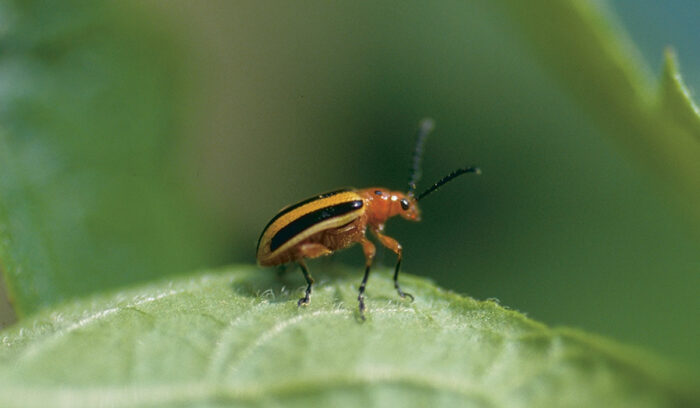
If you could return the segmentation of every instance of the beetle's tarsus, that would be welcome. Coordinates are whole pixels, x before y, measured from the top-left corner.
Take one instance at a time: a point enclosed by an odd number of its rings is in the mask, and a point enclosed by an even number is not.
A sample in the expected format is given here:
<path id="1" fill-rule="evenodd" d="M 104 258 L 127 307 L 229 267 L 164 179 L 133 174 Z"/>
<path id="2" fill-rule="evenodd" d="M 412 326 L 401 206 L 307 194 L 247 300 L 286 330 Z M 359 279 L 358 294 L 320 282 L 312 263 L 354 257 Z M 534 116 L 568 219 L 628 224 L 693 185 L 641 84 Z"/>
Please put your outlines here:
<path id="1" fill-rule="evenodd" d="M 398 278 L 400 270 L 400 267 L 402 259 L 400 251 L 400 246 L 399 248 L 398 257 L 393 279 L 395 288 L 398 294 L 402 299 L 409 298 L 412 303 L 415 300 L 413 295 L 409 293 L 403 292 L 398 282 Z"/>
<path id="2" fill-rule="evenodd" d="M 362 282 L 360 286 L 357 301 L 358 299 L 359 305 L 359 311 L 360 317 L 362 321 L 366 320 L 365 317 L 364 312 L 366 308 L 364 301 L 364 295 L 365 289 L 369 275 L 370 269 L 369 263 L 366 267 Z"/>
<path id="3" fill-rule="evenodd" d="M 397 284 L 396 288 L 399 295 L 402 299 L 408 298 L 410 302 L 413 302 L 415 299 L 413 295 L 409 293 L 405 292 L 402 291 L 398 285 Z"/>
<path id="4" fill-rule="evenodd" d="M 298 301 L 298 306 L 304 306 L 308 305 L 310 301 L 310 297 L 312 289 L 312 285 L 314 282 L 313 278 L 310 275 L 308 271 L 304 262 L 300 260 L 298 263 L 302 270 L 304 276 L 307 283 L 307 287 L 306 289 L 305 296 Z"/>
<path id="5" fill-rule="evenodd" d="M 364 297 L 361 293 L 358 297 L 359 307 L 359 316 L 362 321 L 365 321 L 366 319 L 364 312 L 365 308 Z"/>

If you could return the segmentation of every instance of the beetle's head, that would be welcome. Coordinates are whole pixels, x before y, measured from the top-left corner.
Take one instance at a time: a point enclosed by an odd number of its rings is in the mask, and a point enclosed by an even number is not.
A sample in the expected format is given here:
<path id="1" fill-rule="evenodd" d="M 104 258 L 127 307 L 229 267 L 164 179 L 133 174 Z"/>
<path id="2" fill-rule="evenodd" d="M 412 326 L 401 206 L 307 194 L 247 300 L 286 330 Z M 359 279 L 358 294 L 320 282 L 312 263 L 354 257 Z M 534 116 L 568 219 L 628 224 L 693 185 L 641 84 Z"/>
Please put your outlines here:
<path id="1" fill-rule="evenodd" d="M 371 223 L 376 224 L 383 224 L 388 219 L 397 215 L 405 219 L 413 221 L 420 221 L 420 212 L 415 198 L 411 195 L 401 192 L 388 190 L 383 188 L 370 188 L 365 190 L 366 196 L 371 203 L 367 210 L 369 214 Z"/>

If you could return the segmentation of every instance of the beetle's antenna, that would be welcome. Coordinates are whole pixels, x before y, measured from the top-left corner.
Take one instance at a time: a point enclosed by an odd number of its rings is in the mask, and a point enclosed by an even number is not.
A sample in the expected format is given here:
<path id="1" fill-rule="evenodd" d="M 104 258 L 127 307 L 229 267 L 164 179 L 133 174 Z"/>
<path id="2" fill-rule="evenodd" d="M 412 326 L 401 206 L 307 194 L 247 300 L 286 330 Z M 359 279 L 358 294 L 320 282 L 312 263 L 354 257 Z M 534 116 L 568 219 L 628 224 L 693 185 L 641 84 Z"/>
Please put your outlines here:
<path id="1" fill-rule="evenodd" d="M 430 118 L 426 118 L 421 121 L 413 156 L 412 161 L 411 175 L 409 181 L 408 195 L 412 197 L 415 193 L 416 185 L 421 177 L 421 163 L 423 152 L 423 146 L 427 136 L 431 133 L 434 128 L 434 121 Z"/>
<path id="2" fill-rule="evenodd" d="M 429 188 L 421 193 L 415 200 L 418 201 L 435 191 L 448 182 L 459 176 L 464 174 L 469 173 L 481 174 L 481 170 L 477 167 L 465 167 L 453 171 L 449 174 L 434 184 Z"/>

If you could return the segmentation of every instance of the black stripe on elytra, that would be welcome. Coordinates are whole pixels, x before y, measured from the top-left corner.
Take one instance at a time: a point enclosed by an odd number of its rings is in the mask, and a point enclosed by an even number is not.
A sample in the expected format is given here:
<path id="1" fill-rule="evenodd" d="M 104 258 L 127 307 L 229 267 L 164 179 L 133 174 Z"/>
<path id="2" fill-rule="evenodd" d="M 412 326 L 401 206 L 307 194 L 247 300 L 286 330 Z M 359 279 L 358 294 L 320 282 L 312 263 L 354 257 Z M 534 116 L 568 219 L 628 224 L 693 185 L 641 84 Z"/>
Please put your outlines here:
<path id="1" fill-rule="evenodd" d="M 285 214 L 301 206 L 316 200 L 325 198 L 341 193 L 351 191 L 348 187 L 343 189 L 341 189 L 320 194 L 321 195 L 314 196 L 284 208 L 277 214 L 272 218 L 264 228 L 260 236 L 258 241 L 257 248 L 259 249 L 260 244 L 263 236 L 270 225 L 279 218 Z"/>
<path id="2" fill-rule="evenodd" d="M 274 251 L 280 247 L 285 243 L 303 231 L 318 223 L 335 217 L 340 216 L 361 208 L 363 205 L 363 200 L 355 200 L 337 204 L 308 213 L 298 218 L 281 229 L 272 237 L 270 245 L 270 251 Z"/>

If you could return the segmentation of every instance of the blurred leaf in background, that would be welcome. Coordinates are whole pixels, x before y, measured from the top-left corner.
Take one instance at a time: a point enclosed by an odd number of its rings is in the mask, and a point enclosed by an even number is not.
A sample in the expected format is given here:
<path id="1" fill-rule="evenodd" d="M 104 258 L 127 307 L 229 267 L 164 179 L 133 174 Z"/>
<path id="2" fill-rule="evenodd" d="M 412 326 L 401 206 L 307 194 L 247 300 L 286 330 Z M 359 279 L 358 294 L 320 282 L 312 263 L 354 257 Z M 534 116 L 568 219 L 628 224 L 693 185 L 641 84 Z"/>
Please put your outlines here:
<path id="1" fill-rule="evenodd" d="M 177 167 L 182 136 L 178 118 L 181 113 L 182 84 L 178 47 L 158 16 L 147 18 L 134 12 L 134 4 L 74 1 L 60 2 L 3 2 L 1 7 L 0 106 L 0 260 L 17 312 L 23 315 L 65 299 L 168 274 L 184 272 L 203 264 L 212 252 L 204 226 L 204 217 L 195 211 L 182 181 L 182 168 Z"/>

